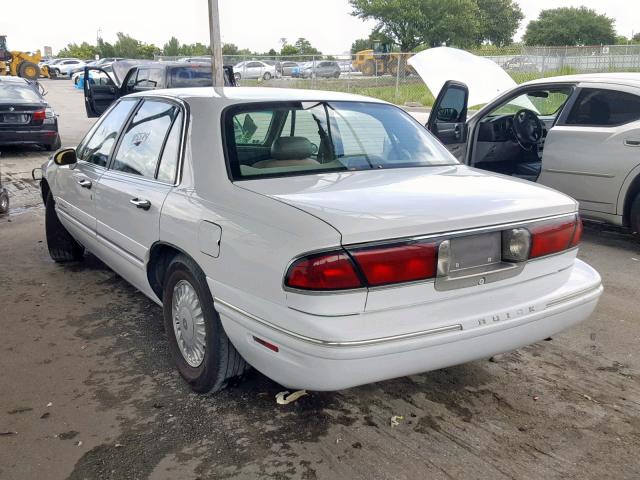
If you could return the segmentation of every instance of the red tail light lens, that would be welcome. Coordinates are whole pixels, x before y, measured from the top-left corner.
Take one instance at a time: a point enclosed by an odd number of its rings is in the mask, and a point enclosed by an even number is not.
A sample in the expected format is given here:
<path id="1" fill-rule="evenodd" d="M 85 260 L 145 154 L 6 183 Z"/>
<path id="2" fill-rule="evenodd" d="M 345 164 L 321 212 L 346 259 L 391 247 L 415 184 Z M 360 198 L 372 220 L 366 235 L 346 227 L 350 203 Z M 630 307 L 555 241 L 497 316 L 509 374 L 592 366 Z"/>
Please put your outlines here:
<path id="1" fill-rule="evenodd" d="M 32 115 L 32 119 L 35 121 L 44 121 L 46 117 L 46 113 L 45 110 L 36 110 L 38 111 L 34 111 Z"/>
<path id="2" fill-rule="evenodd" d="M 354 250 L 350 252 L 360 267 L 366 279 L 369 286 L 376 286 L 421 280 L 435 277 L 437 266 L 437 243 L 416 243 L 388 247 L 370 248 L 359 250 Z"/>
<path id="3" fill-rule="evenodd" d="M 574 247 L 578 246 L 581 241 L 581 239 L 583 231 L 583 224 L 581 219 L 578 215 L 576 222 L 576 226 L 570 245 L 570 247 Z"/>
<path id="4" fill-rule="evenodd" d="M 576 218 L 553 223 L 545 223 L 541 225 L 534 226 L 529 229 L 531 233 L 532 239 L 530 258 L 536 258 L 560 252 L 569 248 L 575 245 L 579 242 L 582 226 L 578 216 Z"/>
<path id="5" fill-rule="evenodd" d="M 337 251 L 302 258 L 295 261 L 289 268 L 285 278 L 285 285 L 294 288 L 306 290 L 339 290 L 357 288 L 363 286 L 350 258 L 346 253 Z"/>

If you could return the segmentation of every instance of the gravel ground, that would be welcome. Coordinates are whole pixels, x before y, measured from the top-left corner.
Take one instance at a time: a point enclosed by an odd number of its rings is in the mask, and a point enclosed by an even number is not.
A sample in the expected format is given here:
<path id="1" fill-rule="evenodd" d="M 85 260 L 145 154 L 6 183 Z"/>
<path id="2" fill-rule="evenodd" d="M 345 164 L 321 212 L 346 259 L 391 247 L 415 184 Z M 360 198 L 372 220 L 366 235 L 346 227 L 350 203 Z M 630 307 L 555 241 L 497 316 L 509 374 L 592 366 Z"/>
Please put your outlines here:
<path id="1" fill-rule="evenodd" d="M 36 185 L 27 180 L 29 171 L 46 159 L 46 153 L 16 149 L 2 152 L 0 170 L 12 195 L 13 213 L 0 218 L 0 331 L 3 339 L 0 352 L 0 479 L 173 479 L 177 478 L 370 479 L 586 479 L 640 479 L 640 359 L 637 347 L 640 337 L 640 242 L 621 230 L 589 225 L 579 256 L 600 270 L 606 289 L 596 313 L 583 324 L 547 341 L 489 359 L 442 370 L 332 393 L 314 393 L 286 406 L 275 405 L 275 396 L 282 388 L 256 371 L 218 395 L 191 394 L 170 363 L 159 309 L 91 255 L 76 265 L 60 266 L 50 261 L 44 241 L 44 214 Z M 46 82 L 51 102 L 59 113 L 64 144 L 76 144 L 91 123 L 84 115 L 81 95 L 66 81 Z M 393 415 L 402 416 L 397 426 L 390 426 Z"/>

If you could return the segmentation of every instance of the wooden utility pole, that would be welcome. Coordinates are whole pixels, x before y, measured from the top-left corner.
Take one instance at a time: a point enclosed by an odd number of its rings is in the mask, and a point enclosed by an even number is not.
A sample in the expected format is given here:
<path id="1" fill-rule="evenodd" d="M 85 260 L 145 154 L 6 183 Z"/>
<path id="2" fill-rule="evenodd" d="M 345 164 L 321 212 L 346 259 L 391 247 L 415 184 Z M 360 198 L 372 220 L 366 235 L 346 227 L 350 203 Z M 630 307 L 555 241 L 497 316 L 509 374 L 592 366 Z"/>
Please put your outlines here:
<path id="1" fill-rule="evenodd" d="M 213 86 L 216 87 L 220 87 L 224 86 L 223 66 L 222 48 L 221 41 L 219 15 L 218 0 L 208 0 L 209 22 L 210 43 L 211 53 L 211 59 Z"/>

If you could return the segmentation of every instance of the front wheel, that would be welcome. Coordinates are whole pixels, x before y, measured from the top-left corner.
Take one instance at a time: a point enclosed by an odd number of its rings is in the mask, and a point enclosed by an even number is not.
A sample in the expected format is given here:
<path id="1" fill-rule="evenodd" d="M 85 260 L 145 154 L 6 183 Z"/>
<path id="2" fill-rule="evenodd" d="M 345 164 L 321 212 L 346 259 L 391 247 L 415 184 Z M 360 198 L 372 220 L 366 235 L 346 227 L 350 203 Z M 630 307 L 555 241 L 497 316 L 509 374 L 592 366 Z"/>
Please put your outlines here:
<path id="1" fill-rule="evenodd" d="M 266 81 L 270 80 L 272 77 L 271 73 L 267 72 L 265 72 L 263 76 L 263 79 Z"/>
<path id="2" fill-rule="evenodd" d="M 638 194 L 632 204 L 630 214 L 630 225 L 632 232 L 638 236 L 640 236 L 640 194 Z"/>
<path id="3" fill-rule="evenodd" d="M 8 193 L 6 190 L 2 189 L 0 191 L 0 214 L 3 214 L 9 211 L 9 198 Z"/>
<path id="4" fill-rule="evenodd" d="M 167 269 L 163 291 L 163 312 L 165 328 L 168 338 L 170 351 L 180 374 L 190 385 L 193 390 L 200 393 L 222 390 L 228 379 L 241 375 L 249 367 L 229 340 L 222 326 L 219 316 L 214 307 L 213 299 L 204 274 L 194 261 L 185 255 L 178 255 L 172 260 Z"/>
<path id="5" fill-rule="evenodd" d="M 50 191 L 47 195 L 45 210 L 45 230 L 48 249 L 51 257 L 56 263 L 63 263 L 82 260 L 84 253 L 84 249 L 69 233 L 62 224 L 59 219 L 55 210 L 55 202 Z"/>

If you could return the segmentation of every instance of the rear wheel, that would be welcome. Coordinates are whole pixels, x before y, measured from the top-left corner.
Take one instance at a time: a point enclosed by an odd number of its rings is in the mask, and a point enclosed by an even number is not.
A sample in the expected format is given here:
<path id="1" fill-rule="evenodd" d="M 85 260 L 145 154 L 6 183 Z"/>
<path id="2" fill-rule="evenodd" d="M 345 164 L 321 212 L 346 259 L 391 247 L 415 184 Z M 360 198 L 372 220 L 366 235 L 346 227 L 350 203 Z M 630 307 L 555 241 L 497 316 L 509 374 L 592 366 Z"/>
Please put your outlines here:
<path id="1" fill-rule="evenodd" d="M 26 79 L 31 80 L 37 80 L 40 75 L 40 69 L 38 65 L 32 62 L 25 61 L 20 64 L 18 71 L 19 76 Z"/>
<path id="2" fill-rule="evenodd" d="M 630 216 L 630 225 L 633 233 L 640 236 L 640 194 L 638 194 L 634 200 L 631 207 Z"/>
<path id="3" fill-rule="evenodd" d="M 55 202 L 50 191 L 47 195 L 45 210 L 45 230 L 48 248 L 51 258 L 58 263 L 64 263 L 74 261 L 80 261 L 83 257 L 84 249 L 69 233 L 62 224 L 59 219 L 55 210 Z"/>
<path id="4" fill-rule="evenodd" d="M 0 214 L 3 214 L 9 211 L 9 198 L 8 193 L 7 191 L 3 189 L 4 190 L 0 190 Z"/>
<path id="5" fill-rule="evenodd" d="M 248 369 L 248 365 L 236 350 L 224 331 L 218 314 L 214 308 L 213 299 L 204 274 L 194 261 L 185 255 L 178 255 L 170 262 L 165 276 L 166 280 L 163 289 L 163 316 L 170 350 L 180 374 L 190 385 L 193 390 L 200 393 L 211 391 L 218 391 L 225 387 L 227 380 L 240 375 Z"/>
<path id="6" fill-rule="evenodd" d="M 237 81 L 238 83 L 241 79 L 241 74 L 239 73 L 235 73 L 234 75 L 236 83 Z"/>

